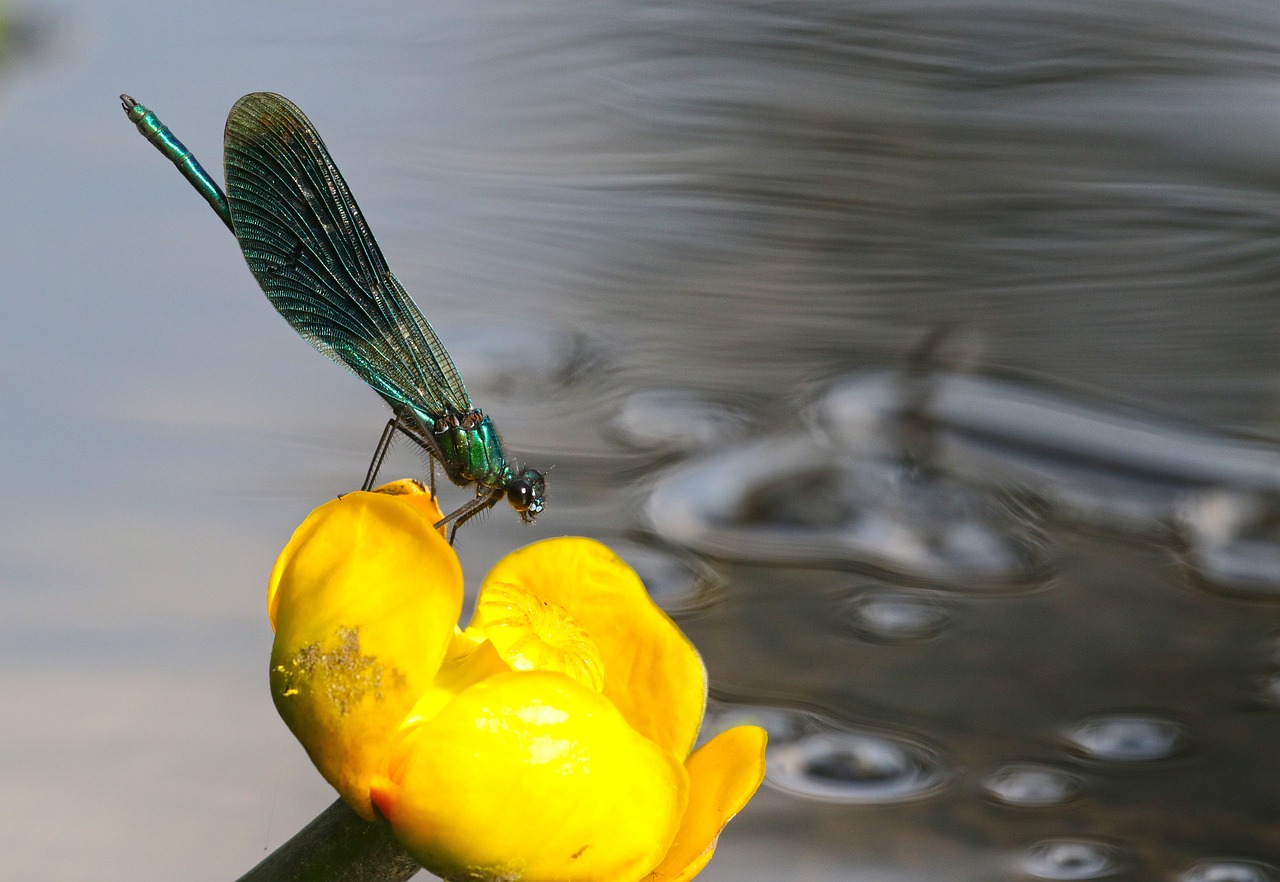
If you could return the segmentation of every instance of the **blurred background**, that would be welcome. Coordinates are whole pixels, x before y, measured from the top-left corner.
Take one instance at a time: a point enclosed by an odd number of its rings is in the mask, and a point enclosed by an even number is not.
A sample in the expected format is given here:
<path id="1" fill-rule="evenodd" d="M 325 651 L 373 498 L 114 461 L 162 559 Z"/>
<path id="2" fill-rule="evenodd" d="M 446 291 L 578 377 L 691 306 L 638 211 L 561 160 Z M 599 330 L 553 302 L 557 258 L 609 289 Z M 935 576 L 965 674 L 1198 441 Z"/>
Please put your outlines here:
<path id="1" fill-rule="evenodd" d="M 300 104 L 325 137 L 393 267 L 455 356 L 471 391 L 523 463 L 549 471 L 548 512 L 529 528 L 503 505 L 461 530 L 458 546 L 471 588 L 506 551 L 547 535 L 583 533 L 613 544 L 705 653 L 713 688 L 709 729 L 750 719 L 772 732 L 767 787 L 728 828 L 704 880 L 925 880 L 1120 879 L 1231 882 L 1280 880 L 1280 296 L 1280 8 L 1269 2 L 1034 0 L 456 2 L 14 2 L 0 6 L 0 392 L 6 430 L 0 434 L 0 876 L 17 880 L 236 879 L 334 798 L 275 715 L 266 688 L 265 582 L 276 553 L 312 507 L 359 484 L 387 411 L 374 394 L 309 348 L 269 307 L 219 220 L 123 117 L 120 91 L 153 108 L 219 178 L 224 115 L 243 92 L 276 90 Z M 420 457 L 399 449 L 383 476 L 424 475 Z"/>

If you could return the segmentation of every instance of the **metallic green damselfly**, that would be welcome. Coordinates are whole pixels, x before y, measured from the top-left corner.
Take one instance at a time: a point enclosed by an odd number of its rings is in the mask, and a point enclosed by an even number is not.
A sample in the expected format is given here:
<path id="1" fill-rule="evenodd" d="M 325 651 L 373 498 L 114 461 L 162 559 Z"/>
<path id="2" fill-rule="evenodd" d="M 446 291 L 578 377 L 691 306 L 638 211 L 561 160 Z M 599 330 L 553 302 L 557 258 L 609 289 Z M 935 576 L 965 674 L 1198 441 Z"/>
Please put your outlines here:
<path id="1" fill-rule="evenodd" d="M 124 110 L 143 136 L 172 161 L 235 236 L 252 273 L 276 310 L 314 347 L 355 374 L 386 400 L 393 412 L 379 442 L 363 486 L 370 489 L 396 431 L 424 448 L 454 484 L 475 487 L 477 496 L 443 518 L 437 525 L 450 524 L 450 543 L 463 522 L 494 505 L 503 495 L 527 523 L 544 509 L 544 475 L 508 461 L 492 420 L 473 405 L 454 363 L 420 310 L 391 272 L 355 200 L 314 126 L 292 102 L 273 93 L 251 93 L 238 100 L 228 115 L 224 137 L 225 193 L 194 157 L 153 113 L 127 95 L 120 96 Z"/>

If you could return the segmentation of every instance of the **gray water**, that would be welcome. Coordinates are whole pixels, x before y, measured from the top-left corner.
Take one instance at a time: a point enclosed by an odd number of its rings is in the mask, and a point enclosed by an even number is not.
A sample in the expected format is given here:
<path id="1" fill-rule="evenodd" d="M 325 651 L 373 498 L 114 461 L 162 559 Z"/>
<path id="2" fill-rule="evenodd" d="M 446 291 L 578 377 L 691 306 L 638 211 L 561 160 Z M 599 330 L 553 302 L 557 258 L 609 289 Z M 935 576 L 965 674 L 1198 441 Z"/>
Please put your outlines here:
<path id="1" fill-rule="evenodd" d="M 1271 3 L 1086 2 L 684 3 L 157 3 L 25 5 L 40 38 L 0 66 L 3 297 L 0 575 L 0 873 L 11 879 L 234 879 L 333 798 L 275 716 L 265 689 L 264 583 L 274 556 L 307 510 L 358 483 L 385 414 L 378 398 L 308 348 L 268 307 L 221 224 L 126 123 L 115 95 L 124 90 L 154 109 L 215 169 L 225 113 L 240 94 L 267 88 L 295 99 L 324 134 L 399 277 L 415 295 L 520 460 L 550 470 L 549 511 L 530 529 L 503 508 L 462 530 L 459 548 L 472 587 L 504 552 L 541 537 L 577 532 L 606 540 L 630 560 L 703 651 L 712 677 L 713 726 L 754 719 L 773 733 L 768 786 L 727 830 L 704 880 L 1280 880 L 1280 377 L 1280 11 Z M 421 474 L 421 461 L 400 449 L 386 474 Z"/>

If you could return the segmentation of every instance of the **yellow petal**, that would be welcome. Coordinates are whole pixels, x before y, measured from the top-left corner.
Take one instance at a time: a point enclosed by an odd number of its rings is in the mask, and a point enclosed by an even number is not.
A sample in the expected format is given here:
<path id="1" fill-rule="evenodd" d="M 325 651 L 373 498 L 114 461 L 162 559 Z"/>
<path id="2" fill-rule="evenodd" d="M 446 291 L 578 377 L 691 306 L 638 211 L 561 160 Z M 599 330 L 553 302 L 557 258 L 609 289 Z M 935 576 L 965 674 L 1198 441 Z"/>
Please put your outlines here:
<path id="1" fill-rule="evenodd" d="M 373 492 L 389 496 L 393 496 L 417 511 L 433 525 L 443 518 L 438 501 L 422 483 L 414 479 L 400 479 L 378 486 Z M 280 575 L 279 571 L 287 559 L 282 551 L 275 564 L 269 580 L 268 597 L 267 603 L 269 620 L 273 629 L 276 629 L 276 594 Z M 298 535 L 306 525 L 305 522 L 296 532 L 290 544 L 298 541 Z M 446 529 L 443 525 L 437 532 L 444 538 Z M 317 509 L 313 516 L 321 509 Z"/>
<path id="2" fill-rule="evenodd" d="M 454 639 L 431 685 L 419 698 L 401 724 L 402 728 L 412 727 L 433 717 L 459 694 L 482 680 L 499 673 L 509 672 L 511 668 L 488 641 L 474 642 L 462 634 L 455 634 Z"/>
<path id="3" fill-rule="evenodd" d="M 541 670 L 563 673 L 598 693 L 603 687 L 604 673 L 600 650 L 588 632 L 564 608 L 517 585 L 488 581 L 479 599 L 469 631 L 482 633 L 511 668 L 524 671 Z"/>
<path id="4" fill-rule="evenodd" d="M 699 655 L 675 624 L 651 601 L 638 575 L 606 546 L 584 537 L 563 537 L 534 543 L 503 558 L 487 576 L 480 595 L 481 602 L 492 584 L 514 584 L 567 610 L 599 647 L 605 677 L 603 692 L 637 731 L 682 759 L 689 753 L 699 728 L 706 699 L 706 674 Z"/>
<path id="5" fill-rule="evenodd" d="M 712 857 L 718 835 L 724 826 L 746 803 L 759 787 L 765 771 L 764 751 L 767 738 L 765 731 L 757 726 L 739 726 L 723 732 L 694 752 L 685 763 L 690 779 L 689 803 L 674 841 L 664 860 L 646 877 L 644 882 L 683 882 L 696 876 Z"/>
<path id="6" fill-rule="evenodd" d="M 373 492 L 399 497 L 420 511 L 433 525 L 443 519 L 443 514 L 436 499 L 422 482 L 415 479 L 397 479 L 374 488 Z M 441 536 L 445 536 L 447 527 L 443 525 L 437 529 Z"/>
<path id="7" fill-rule="evenodd" d="M 538 671 L 497 674 L 466 690 L 432 718 L 408 729 L 391 754 L 386 777 L 374 779 L 372 797 L 409 853 L 438 876 L 477 882 L 519 879 L 523 882 L 597 882 L 638 879 L 667 853 L 687 800 L 687 772 L 672 756 L 632 730 L 606 698 L 562 674 Z"/>
<path id="8" fill-rule="evenodd" d="M 269 606 L 276 631 L 271 660 L 271 689 L 277 709 L 320 771 L 359 815 L 373 818 L 367 787 L 371 774 L 381 770 L 397 725 L 432 682 L 451 641 L 462 598 L 462 577 L 456 555 L 436 530 L 419 494 L 408 497 L 359 492 L 343 496 L 315 510 L 297 530 L 275 564 L 269 592 Z"/>

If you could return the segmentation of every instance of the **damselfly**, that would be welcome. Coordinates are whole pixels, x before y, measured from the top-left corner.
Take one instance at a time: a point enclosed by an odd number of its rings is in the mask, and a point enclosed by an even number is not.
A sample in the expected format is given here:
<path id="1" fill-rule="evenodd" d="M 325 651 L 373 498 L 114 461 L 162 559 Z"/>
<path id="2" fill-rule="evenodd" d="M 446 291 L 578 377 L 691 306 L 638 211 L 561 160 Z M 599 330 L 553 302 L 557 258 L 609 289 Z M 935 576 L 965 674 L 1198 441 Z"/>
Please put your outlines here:
<path id="1" fill-rule="evenodd" d="M 226 194 L 193 156 L 153 113 L 127 95 L 120 96 L 124 110 L 143 136 L 172 161 L 235 235 L 250 269 L 275 309 L 314 347 L 355 374 L 386 400 L 393 412 L 379 442 L 363 486 L 370 489 L 396 431 L 424 448 L 436 462 L 454 484 L 476 487 L 476 497 L 447 515 L 436 526 L 450 523 L 449 542 L 462 524 L 504 496 L 527 523 L 544 509 L 544 475 L 508 460 L 491 419 L 474 406 L 454 363 L 417 306 L 391 272 L 348 187 L 313 125 L 291 101 L 273 93 L 252 93 L 241 98 L 229 112 L 224 138 Z"/>

